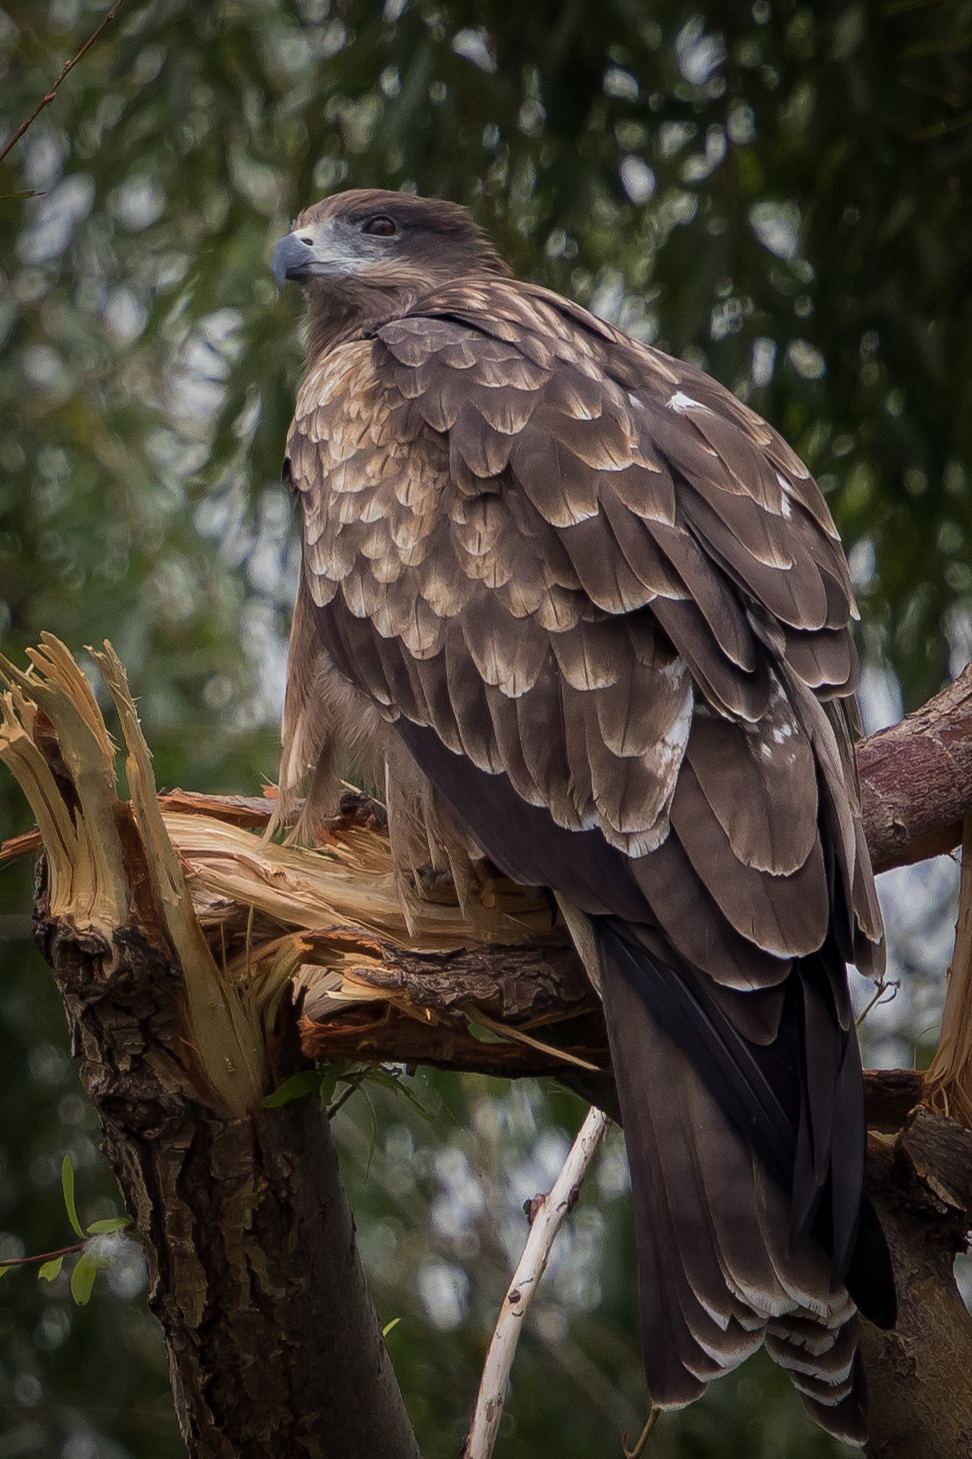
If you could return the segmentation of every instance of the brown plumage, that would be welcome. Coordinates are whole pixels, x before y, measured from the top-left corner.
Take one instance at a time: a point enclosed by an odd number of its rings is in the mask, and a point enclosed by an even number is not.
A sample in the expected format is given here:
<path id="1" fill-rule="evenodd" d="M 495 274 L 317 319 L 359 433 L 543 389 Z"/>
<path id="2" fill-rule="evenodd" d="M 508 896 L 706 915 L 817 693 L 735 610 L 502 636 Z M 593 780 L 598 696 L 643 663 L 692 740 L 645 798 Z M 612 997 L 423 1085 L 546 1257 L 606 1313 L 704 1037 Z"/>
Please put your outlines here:
<path id="1" fill-rule="evenodd" d="M 337 747 L 358 746 L 385 787 L 404 897 L 414 896 L 411 873 L 427 865 L 451 869 L 462 894 L 483 854 L 516 879 L 553 888 L 602 991 L 624 1119 L 636 1208 L 646 1372 L 653 1401 L 683 1405 L 764 1342 L 825 1428 L 852 1443 L 864 1441 L 863 1382 L 855 1344 L 856 1303 L 878 1321 L 893 1321 L 894 1296 L 884 1239 L 862 1192 L 864 1129 L 859 1061 L 844 962 L 879 973 L 883 935 L 860 823 L 849 715 L 858 668 L 848 627 L 854 609 L 844 554 L 820 491 L 785 442 L 738 399 L 696 369 L 637 343 L 563 298 L 513 279 L 463 208 L 396 193 L 343 193 L 309 209 L 275 252 L 275 272 L 307 286 L 310 355 L 288 444 L 287 472 L 303 507 L 303 569 L 292 640 L 281 795 L 286 807 L 303 775 L 315 776 L 310 806 L 325 804 Z"/>

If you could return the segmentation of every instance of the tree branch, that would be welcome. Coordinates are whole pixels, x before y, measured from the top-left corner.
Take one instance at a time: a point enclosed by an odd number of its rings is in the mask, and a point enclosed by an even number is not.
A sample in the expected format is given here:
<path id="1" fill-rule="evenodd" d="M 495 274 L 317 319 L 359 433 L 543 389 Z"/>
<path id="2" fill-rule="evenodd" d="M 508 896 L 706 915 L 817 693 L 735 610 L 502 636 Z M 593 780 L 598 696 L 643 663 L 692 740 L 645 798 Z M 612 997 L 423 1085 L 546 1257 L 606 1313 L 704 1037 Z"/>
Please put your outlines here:
<path id="1" fill-rule="evenodd" d="M 38 939 L 64 998 L 75 1052 L 81 1055 L 81 1080 L 100 1117 L 105 1150 L 146 1248 L 150 1277 L 149 1304 L 165 1332 L 180 1427 L 192 1459 L 276 1459 L 286 1453 L 346 1459 L 420 1459 L 366 1285 L 326 1118 L 311 1099 L 235 1116 L 211 1093 L 185 1046 L 182 968 L 132 928 L 118 928 L 110 942 L 48 918 L 46 889 L 38 902 Z M 277 1075 L 289 1074 L 298 1055 L 290 1006 L 284 1006 L 277 1032 Z"/>
<path id="2" fill-rule="evenodd" d="M 573 1208 L 591 1160 L 611 1122 L 600 1110 L 590 1109 L 549 1194 L 537 1196 L 529 1204 L 530 1232 L 506 1295 L 487 1355 L 471 1427 L 462 1449 L 461 1459 L 491 1459 L 503 1411 L 507 1386 L 518 1340 L 527 1311 L 545 1270 L 554 1241 L 563 1221 Z"/>
<path id="3" fill-rule="evenodd" d="M 861 782 L 863 820 L 872 862 L 877 873 L 946 853 L 961 845 L 963 819 L 972 808 L 972 664 L 928 703 L 895 725 L 861 739 L 855 750 Z M 269 824 L 275 805 L 273 798 L 207 794 L 175 790 L 159 795 L 160 806 L 165 814 L 199 815 L 244 829 L 263 830 Z M 40 850 L 42 840 L 34 831 L 0 845 L 0 864 Z M 344 797 L 348 813 L 354 817 L 366 798 L 353 795 Z M 294 809 L 294 820 L 302 809 L 299 802 Z"/>
<path id="4" fill-rule="evenodd" d="M 294 1007 L 279 967 L 241 981 L 208 944 L 185 887 L 184 872 L 163 827 L 132 700 L 111 656 L 101 659 L 123 720 L 132 807 L 116 799 L 112 745 L 90 688 L 62 645 L 48 637 L 27 675 L 0 661 L 10 689 L 0 700 L 0 754 L 20 780 L 44 829 L 46 850 L 35 911 L 36 935 L 61 991 L 84 1086 L 99 1114 L 108 1157 L 147 1252 L 151 1304 L 166 1337 L 179 1423 L 192 1459 L 278 1459 L 281 1454 L 348 1459 L 420 1459 L 360 1264 L 327 1120 L 311 1099 L 264 1110 L 261 1097 L 306 1061 L 299 1050 Z"/>
<path id="5" fill-rule="evenodd" d="M 863 739 L 857 747 L 865 831 L 875 871 L 879 872 L 951 851 L 961 843 L 963 818 L 972 808 L 972 665 L 920 709 L 890 728 Z"/>
<path id="6" fill-rule="evenodd" d="M 966 1239 L 972 1220 L 972 1134 L 953 1121 L 918 1106 L 897 1134 L 869 1134 L 868 1189 L 888 1238 L 898 1289 L 899 1315 L 895 1330 L 886 1333 L 862 1321 L 862 1350 L 870 1389 L 868 1455 L 876 1459 L 963 1459 L 972 1452 L 972 1322 L 954 1280 L 955 1253 L 966 1250 Z"/>
<path id="7" fill-rule="evenodd" d="M 109 23 L 111 23 L 124 0 L 115 0 L 94 31 L 76 54 L 66 63 L 46 94 L 41 99 L 0 151 L 0 164 L 2 162 L 44 109 L 55 101 L 59 88 L 65 79 L 96 42 Z"/>

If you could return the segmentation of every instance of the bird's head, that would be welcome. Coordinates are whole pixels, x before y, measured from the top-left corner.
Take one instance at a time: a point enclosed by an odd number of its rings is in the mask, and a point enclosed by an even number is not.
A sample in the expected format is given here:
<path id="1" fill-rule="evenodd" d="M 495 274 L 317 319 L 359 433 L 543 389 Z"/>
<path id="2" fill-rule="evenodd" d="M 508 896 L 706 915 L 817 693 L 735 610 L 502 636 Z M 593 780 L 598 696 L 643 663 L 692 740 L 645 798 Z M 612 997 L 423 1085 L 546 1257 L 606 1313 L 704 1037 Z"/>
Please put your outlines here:
<path id="1" fill-rule="evenodd" d="M 443 200 L 378 189 L 355 189 L 339 193 L 308 208 L 299 216 L 292 231 L 277 244 L 273 254 L 273 274 L 279 286 L 294 280 L 306 288 L 311 316 L 322 314 L 335 321 L 349 314 L 364 317 L 386 313 L 390 306 L 405 307 L 433 286 L 476 273 L 509 276 L 510 271 L 466 208 Z"/>

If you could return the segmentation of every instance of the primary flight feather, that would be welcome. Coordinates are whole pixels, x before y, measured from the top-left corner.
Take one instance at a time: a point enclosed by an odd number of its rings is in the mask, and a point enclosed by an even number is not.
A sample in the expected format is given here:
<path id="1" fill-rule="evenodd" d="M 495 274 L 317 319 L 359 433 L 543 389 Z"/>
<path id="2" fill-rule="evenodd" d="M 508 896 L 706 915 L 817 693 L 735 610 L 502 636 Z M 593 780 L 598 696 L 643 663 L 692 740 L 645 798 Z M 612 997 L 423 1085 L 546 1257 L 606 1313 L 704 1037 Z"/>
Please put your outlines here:
<path id="1" fill-rule="evenodd" d="M 286 473 L 302 503 L 303 567 L 292 632 L 281 779 L 282 806 L 310 774 L 307 816 L 328 812 L 338 754 L 355 748 L 385 787 L 394 853 L 405 897 L 429 868 L 449 870 L 463 896 L 484 856 L 515 880 L 552 889 L 604 1002 L 636 1205 L 645 1368 L 652 1401 L 665 1408 L 686 1404 L 763 1343 L 826 1430 L 853 1444 L 865 1441 L 864 1383 L 856 1347 L 856 1309 L 885 1325 L 894 1320 L 894 1290 L 884 1237 L 862 1189 L 866 1137 L 860 1063 L 844 965 L 878 976 L 883 954 L 881 921 L 861 826 L 850 726 L 858 666 L 848 626 L 854 608 L 844 553 L 820 490 L 783 439 L 729 392 L 695 368 L 639 343 L 548 290 L 516 281 L 465 209 L 436 199 L 355 189 L 310 207 L 274 251 L 275 275 L 306 287 L 309 355 L 288 443 Z"/>

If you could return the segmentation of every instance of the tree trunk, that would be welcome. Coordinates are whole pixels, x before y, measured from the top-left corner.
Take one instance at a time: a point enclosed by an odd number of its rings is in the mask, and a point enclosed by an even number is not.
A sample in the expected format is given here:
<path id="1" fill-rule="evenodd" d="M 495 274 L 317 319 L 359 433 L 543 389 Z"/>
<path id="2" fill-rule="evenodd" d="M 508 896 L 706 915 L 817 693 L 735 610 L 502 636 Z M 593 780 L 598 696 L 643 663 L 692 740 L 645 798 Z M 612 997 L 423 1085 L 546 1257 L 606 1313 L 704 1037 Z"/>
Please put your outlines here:
<path id="1" fill-rule="evenodd" d="M 184 1060 L 184 995 L 181 969 L 134 928 L 119 928 L 111 942 L 49 919 L 43 889 L 37 907 L 37 936 L 63 997 L 84 1086 L 99 1115 L 108 1158 L 145 1246 L 150 1272 L 149 1305 L 163 1326 L 179 1424 L 192 1459 L 277 1459 L 287 1453 L 312 1459 L 419 1459 L 419 1453 L 365 1283 L 326 1116 L 312 1098 L 233 1116 Z M 301 1061 L 290 1000 L 281 1007 L 280 1059 L 287 1074 Z"/>

